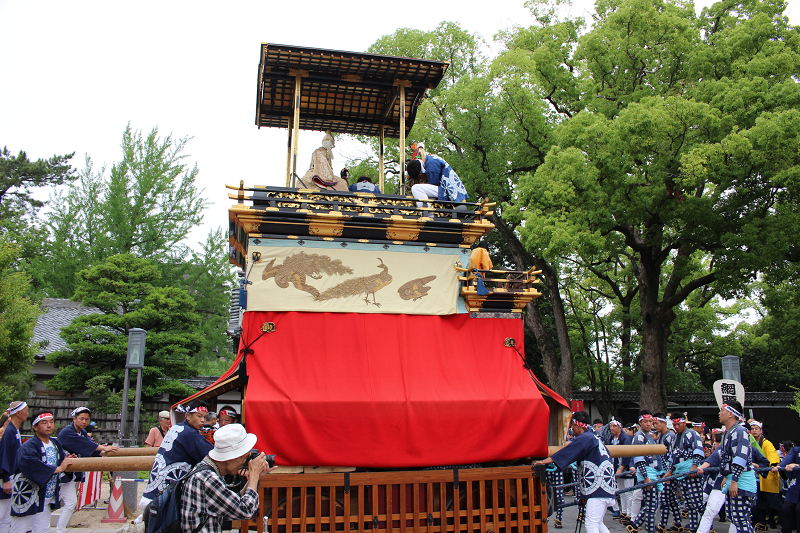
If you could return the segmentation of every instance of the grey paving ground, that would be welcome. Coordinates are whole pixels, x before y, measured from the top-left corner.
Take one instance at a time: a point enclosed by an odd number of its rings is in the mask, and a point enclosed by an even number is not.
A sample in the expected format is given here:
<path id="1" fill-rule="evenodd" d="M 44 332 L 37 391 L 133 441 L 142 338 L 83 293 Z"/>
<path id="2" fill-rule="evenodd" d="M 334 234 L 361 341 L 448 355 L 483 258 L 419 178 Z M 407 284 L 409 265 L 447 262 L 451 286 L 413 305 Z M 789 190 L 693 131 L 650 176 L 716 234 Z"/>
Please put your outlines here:
<path id="1" fill-rule="evenodd" d="M 560 531 L 564 533 L 572 533 L 576 531 L 577 506 L 573 506 L 564 509 L 563 517 L 562 521 L 564 529 L 558 530 L 553 527 L 553 520 L 555 515 L 551 516 L 548 523 L 548 530 L 552 533 Z M 625 527 L 617 520 L 613 520 L 610 510 L 605 516 L 604 523 L 611 533 L 627 533 Z M 730 524 L 727 522 L 721 522 L 717 519 L 714 520 L 714 530 L 718 533 L 728 533 Z M 575 499 L 567 495 L 565 503 L 572 503 Z M 585 532 L 583 525 L 580 531 Z M 772 530 L 772 533 L 777 533 L 778 530 Z M 641 533 L 645 533 L 644 529 Z"/>

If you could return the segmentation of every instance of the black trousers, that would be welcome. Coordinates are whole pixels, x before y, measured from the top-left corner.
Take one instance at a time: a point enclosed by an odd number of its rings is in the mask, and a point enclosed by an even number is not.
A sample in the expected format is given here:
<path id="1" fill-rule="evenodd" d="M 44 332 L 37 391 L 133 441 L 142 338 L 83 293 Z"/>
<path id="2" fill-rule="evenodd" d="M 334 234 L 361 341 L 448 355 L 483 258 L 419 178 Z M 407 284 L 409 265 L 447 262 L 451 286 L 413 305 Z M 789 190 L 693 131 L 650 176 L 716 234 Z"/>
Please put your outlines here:
<path id="1" fill-rule="evenodd" d="M 781 533 L 790 533 L 795 530 L 800 526 L 800 505 L 786 501 L 785 500 L 780 514 L 781 518 Z"/>

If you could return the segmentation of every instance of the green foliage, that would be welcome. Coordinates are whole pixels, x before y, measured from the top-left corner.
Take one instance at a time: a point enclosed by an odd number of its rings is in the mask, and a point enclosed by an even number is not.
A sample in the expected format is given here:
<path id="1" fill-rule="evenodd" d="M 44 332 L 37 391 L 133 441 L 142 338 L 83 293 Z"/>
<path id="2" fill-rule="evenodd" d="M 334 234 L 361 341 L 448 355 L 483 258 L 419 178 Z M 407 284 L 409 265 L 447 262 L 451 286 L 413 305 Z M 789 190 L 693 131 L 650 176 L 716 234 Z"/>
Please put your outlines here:
<path id="1" fill-rule="evenodd" d="M 160 287 L 155 285 L 161 276 L 158 266 L 152 262 L 127 253 L 110 257 L 98 265 L 78 273 L 79 282 L 75 297 L 85 305 L 97 307 L 102 313 L 80 316 L 60 332 L 67 344 L 68 349 L 50 354 L 47 361 L 61 368 L 54 378 L 47 383 L 50 388 L 62 390 L 88 389 L 93 405 L 104 411 L 112 412 L 120 406 L 120 392 L 122 388 L 127 347 L 127 333 L 132 328 L 144 328 L 147 333 L 142 395 L 151 396 L 167 393 L 189 396 L 193 390 L 176 380 L 193 375 L 189 357 L 195 354 L 202 344 L 202 338 L 198 331 L 201 318 L 195 311 L 194 301 L 185 290 L 177 287 Z"/>
<path id="2" fill-rule="evenodd" d="M 16 242 L 21 246 L 18 257 L 28 260 L 41 253 L 41 244 L 46 238 L 46 233 L 36 217 L 38 211 L 45 203 L 33 196 L 35 188 L 58 186 L 75 179 L 74 171 L 68 162 L 74 154 L 55 155 L 46 160 L 31 161 L 25 152 L 21 150 L 15 157 L 5 146 L 0 152 L 0 235 L 10 242 Z"/>
<path id="3" fill-rule="evenodd" d="M 34 326 L 39 313 L 38 305 L 27 297 L 30 282 L 27 275 L 14 269 L 13 265 L 18 259 L 20 247 L 0 238 L 0 404 L 6 405 L 11 401 L 23 397 L 32 384 L 30 369 L 33 365 L 36 348 L 31 344 Z"/>
<path id="4" fill-rule="evenodd" d="M 114 254 L 132 254 L 161 262 L 175 262 L 190 254 L 183 242 L 189 231 L 201 222 L 206 202 L 196 185 L 197 167 L 188 167 L 185 160 L 188 156 L 183 153 L 189 138 L 174 139 L 171 135 L 161 138 L 156 127 L 145 136 L 141 131 L 134 131 L 128 124 L 122 136 L 122 159 L 112 165 L 107 177 L 105 166 L 96 171 L 91 160 L 87 155 L 84 169 L 79 173 L 78 180 L 64 192 L 56 192 L 52 198 L 52 210 L 47 223 L 51 238 L 42 257 L 32 263 L 30 271 L 49 297 L 72 298 L 77 285 L 77 272 L 85 267 L 95 265 Z"/>
<path id="5" fill-rule="evenodd" d="M 214 375 L 214 369 L 224 366 L 223 371 L 227 369 L 233 354 L 230 338 L 226 333 L 228 323 L 232 288 L 236 283 L 236 279 L 228 259 L 228 247 L 227 232 L 221 228 L 209 232 L 199 251 L 192 251 L 189 260 L 162 264 L 162 283 L 183 289 L 195 301 L 195 312 L 201 316 L 200 331 L 203 343 L 193 360 L 193 367 L 204 361 L 208 361 L 207 370 L 210 374 L 202 374 L 200 369 L 196 369 L 197 375 Z M 220 366 L 213 363 L 220 359 L 224 360 Z"/>
<path id="6" fill-rule="evenodd" d="M 539 24 L 511 29 L 499 36 L 507 48 L 489 63 L 469 44 L 469 37 L 452 25 L 441 27 L 438 35 L 403 29 L 378 41 L 371 51 L 436 59 L 432 51 L 460 42 L 454 73 L 420 108 L 411 140 L 425 140 L 428 151 L 443 156 L 460 175 L 473 198 L 487 196 L 498 202 L 496 224 L 518 268 L 535 264 L 544 270 L 552 307 L 538 300 L 525 319 L 535 330 L 550 383 L 572 374 L 569 357 L 586 357 L 579 372 L 611 371 L 619 363 L 625 388 L 640 380 L 643 403 L 661 411 L 666 388 L 704 386 L 716 376 L 719 355 L 742 352 L 739 338 L 729 333 L 723 319 L 739 309 L 725 310 L 715 299 L 747 296 L 751 281 L 763 272 L 787 272 L 800 258 L 792 238 L 800 229 L 798 212 L 800 165 L 800 32 L 783 17 L 784 2 L 718 2 L 696 17 L 693 5 L 675 0 L 599 0 L 590 26 L 581 18 L 559 18 L 559 2 L 527 2 Z M 617 351 L 601 367 L 586 346 L 597 338 Z M 566 264 L 574 264 L 590 283 L 582 289 L 570 289 L 576 271 Z M 612 312 L 599 314 L 586 294 L 595 294 Z M 561 307 L 559 296 L 572 300 L 573 308 Z M 619 386 L 615 379 L 605 380 L 609 387 Z"/>

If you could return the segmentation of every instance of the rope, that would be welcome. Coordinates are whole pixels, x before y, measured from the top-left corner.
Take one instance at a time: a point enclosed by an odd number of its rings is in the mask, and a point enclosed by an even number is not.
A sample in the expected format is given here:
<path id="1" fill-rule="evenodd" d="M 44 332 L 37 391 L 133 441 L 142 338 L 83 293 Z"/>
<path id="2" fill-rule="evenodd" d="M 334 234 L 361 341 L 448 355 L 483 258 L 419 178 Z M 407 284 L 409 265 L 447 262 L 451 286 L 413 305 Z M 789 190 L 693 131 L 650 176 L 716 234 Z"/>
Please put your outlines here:
<path id="1" fill-rule="evenodd" d="M 675 480 L 692 475 L 696 471 L 689 471 L 689 472 L 677 474 L 630 487 L 625 489 L 619 489 L 614 493 L 617 495 L 657 485 L 657 484 Z M 774 467 L 757 467 L 752 469 L 757 472 L 771 472 Z M 720 471 L 720 467 L 703 468 L 703 477 L 707 473 Z M 573 506 L 580 504 L 576 501 L 571 503 L 558 506 L 556 506 L 556 509 L 561 509 Z M 552 487 L 564 487 L 577 485 L 578 482 L 565 485 L 555 485 Z M 786 471 L 785 467 L 777 467 L 778 471 Z M 618 473 L 615 477 L 619 476 Z"/>

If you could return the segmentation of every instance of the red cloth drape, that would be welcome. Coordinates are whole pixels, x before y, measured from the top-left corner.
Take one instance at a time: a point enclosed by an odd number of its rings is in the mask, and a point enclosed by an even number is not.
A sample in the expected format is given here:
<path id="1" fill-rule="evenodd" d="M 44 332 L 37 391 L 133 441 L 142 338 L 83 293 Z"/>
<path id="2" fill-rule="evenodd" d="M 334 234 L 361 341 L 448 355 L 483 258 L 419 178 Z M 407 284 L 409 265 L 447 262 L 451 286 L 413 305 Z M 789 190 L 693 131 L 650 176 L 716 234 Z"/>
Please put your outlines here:
<path id="1" fill-rule="evenodd" d="M 278 312 L 245 312 L 243 322 L 242 344 L 249 344 L 260 335 L 263 322 L 274 322 L 276 328 L 253 343 L 247 359 L 248 382 L 245 407 L 247 429 L 258 436 L 257 448 L 277 455 L 279 465 L 406 467 L 462 464 L 547 455 L 546 432 L 549 410 L 514 349 L 503 346 L 505 337 L 523 338 L 521 319 L 471 319 L 467 314 L 443 316 Z"/>

